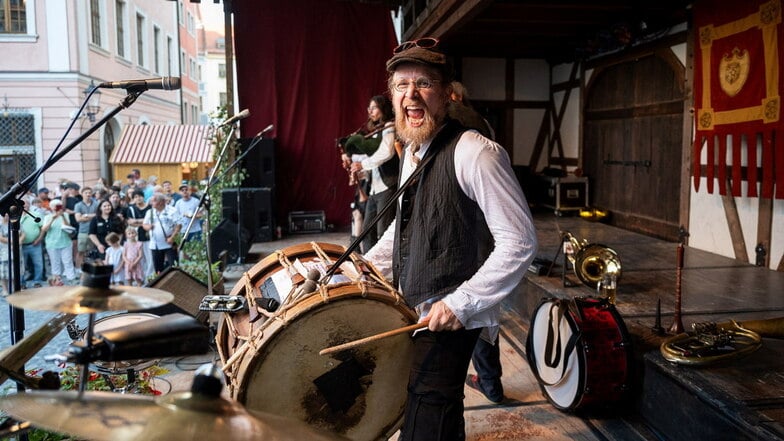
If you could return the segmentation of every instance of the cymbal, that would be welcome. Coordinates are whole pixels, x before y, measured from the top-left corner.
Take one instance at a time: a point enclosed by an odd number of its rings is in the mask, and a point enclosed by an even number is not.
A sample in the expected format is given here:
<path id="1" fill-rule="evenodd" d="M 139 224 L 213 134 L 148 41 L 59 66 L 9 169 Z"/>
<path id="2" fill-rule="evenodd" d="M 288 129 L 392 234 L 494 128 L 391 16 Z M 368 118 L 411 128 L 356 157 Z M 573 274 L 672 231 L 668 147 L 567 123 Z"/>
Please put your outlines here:
<path id="1" fill-rule="evenodd" d="M 28 421 L 37 427 L 86 439 L 102 441 L 191 439 L 241 441 L 249 440 L 278 441 L 310 440 L 321 441 L 345 440 L 345 438 L 312 428 L 299 421 L 259 412 L 249 413 L 239 403 L 221 398 L 183 392 L 156 398 L 145 396 L 121 394 L 106 392 L 86 392 L 80 397 L 77 392 L 49 391 L 31 391 L 5 396 L 0 402 L 0 407 L 15 418 Z"/>
<path id="2" fill-rule="evenodd" d="M 6 299 L 8 303 L 18 308 L 36 310 L 55 311 L 73 314 L 91 313 L 107 311 L 131 311 L 158 307 L 170 303 L 173 299 L 173 294 L 156 288 L 125 286 L 118 286 L 98 287 L 74 286 L 58 286 L 29 289 L 10 295 Z"/>

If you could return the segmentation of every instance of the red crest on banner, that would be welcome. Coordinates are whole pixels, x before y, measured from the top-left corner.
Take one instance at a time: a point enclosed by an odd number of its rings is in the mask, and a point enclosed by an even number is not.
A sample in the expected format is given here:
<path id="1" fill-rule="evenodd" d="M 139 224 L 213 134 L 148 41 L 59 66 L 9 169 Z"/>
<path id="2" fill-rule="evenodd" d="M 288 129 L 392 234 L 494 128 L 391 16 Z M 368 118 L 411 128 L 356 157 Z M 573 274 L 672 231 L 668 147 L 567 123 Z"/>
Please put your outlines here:
<path id="1" fill-rule="evenodd" d="M 781 99 L 784 86 L 784 75 L 781 64 L 784 59 L 784 48 L 782 20 L 782 0 L 737 2 L 701 0 L 694 7 L 694 20 L 696 31 L 694 84 L 696 133 L 694 145 L 693 166 L 695 190 L 699 190 L 702 166 L 704 165 L 708 192 L 713 193 L 714 179 L 718 177 L 720 194 L 725 194 L 728 150 L 731 154 L 731 187 L 733 196 L 740 196 L 743 165 L 742 147 L 745 139 L 747 196 L 758 197 L 758 147 L 762 149 L 761 162 L 762 174 L 759 196 L 772 199 L 775 185 L 777 199 L 784 199 L 784 122 Z M 702 148 L 706 148 L 706 163 L 702 164 Z"/>

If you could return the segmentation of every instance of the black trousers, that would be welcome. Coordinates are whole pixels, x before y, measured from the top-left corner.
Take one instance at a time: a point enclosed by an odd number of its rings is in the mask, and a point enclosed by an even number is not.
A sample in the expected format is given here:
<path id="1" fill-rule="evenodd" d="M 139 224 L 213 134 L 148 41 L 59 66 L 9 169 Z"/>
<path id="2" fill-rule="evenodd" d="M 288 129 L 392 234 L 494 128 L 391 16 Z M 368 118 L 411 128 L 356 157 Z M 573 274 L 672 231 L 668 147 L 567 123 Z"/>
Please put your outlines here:
<path id="1" fill-rule="evenodd" d="M 165 249 L 152 249 L 152 258 L 155 272 L 160 273 L 169 267 L 175 265 L 178 261 L 177 251 L 173 248 L 169 248 Z"/>
<path id="2" fill-rule="evenodd" d="M 383 207 L 394 194 L 396 188 L 391 188 L 379 193 L 369 196 L 365 204 L 363 231 L 378 214 Z M 394 219 L 396 214 L 394 207 L 391 207 L 384 215 L 375 226 L 373 230 L 365 238 L 362 243 L 362 252 L 368 252 L 383 234 Z"/>
<path id="3" fill-rule="evenodd" d="M 480 337 L 473 352 L 472 361 L 476 370 L 482 388 L 489 396 L 503 396 L 503 388 L 500 379 L 502 375 L 502 368 L 500 360 L 500 350 L 497 337 L 495 344 L 489 343 Z"/>
<path id="4" fill-rule="evenodd" d="M 446 331 L 440 332 L 420 331 L 414 337 L 414 357 L 410 371 L 407 399 L 400 441 L 459 441 L 465 439 L 465 423 L 463 415 L 464 384 L 470 360 L 481 329 L 468 330 L 463 329 L 456 331 Z"/>

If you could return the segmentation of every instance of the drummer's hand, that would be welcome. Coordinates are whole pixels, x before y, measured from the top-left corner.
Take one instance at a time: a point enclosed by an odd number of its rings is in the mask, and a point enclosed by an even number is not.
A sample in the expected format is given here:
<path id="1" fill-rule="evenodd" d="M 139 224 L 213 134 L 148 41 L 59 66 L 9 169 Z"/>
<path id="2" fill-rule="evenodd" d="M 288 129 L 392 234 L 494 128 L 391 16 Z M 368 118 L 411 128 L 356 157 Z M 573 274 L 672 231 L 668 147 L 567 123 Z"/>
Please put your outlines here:
<path id="1" fill-rule="evenodd" d="M 350 166 L 350 171 L 355 173 L 363 170 L 363 167 L 361 163 L 359 162 L 352 162 Z"/>
<path id="2" fill-rule="evenodd" d="M 440 331 L 453 331 L 463 328 L 463 324 L 458 319 L 455 315 L 446 305 L 443 301 L 439 301 L 434 303 L 425 319 L 429 319 L 428 329 L 433 332 Z"/>

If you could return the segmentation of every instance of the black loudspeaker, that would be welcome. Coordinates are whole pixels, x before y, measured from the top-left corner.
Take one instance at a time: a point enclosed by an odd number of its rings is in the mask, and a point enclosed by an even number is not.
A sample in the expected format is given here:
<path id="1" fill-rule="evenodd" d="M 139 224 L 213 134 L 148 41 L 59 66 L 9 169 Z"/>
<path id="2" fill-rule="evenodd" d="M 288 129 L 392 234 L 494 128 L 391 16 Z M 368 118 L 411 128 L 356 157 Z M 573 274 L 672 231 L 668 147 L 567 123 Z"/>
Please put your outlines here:
<path id="1" fill-rule="evenodd" d="M 259 141 L 242 160 L 241 165 L 248 172 L 242 183 L 242 187 L 266 187 L 273 188 L 275 185 L 275 139 L 265 138 Z M 241 153 L 245 153 L 251 144 L 253 138 L 243 138 L 239 140 Z"/>
<path id="2" fill-rule="evenodd" d="M 229 220 L 249 232 L 251 236 L 251 240 L 255 242 L 264 242 L 273 240 L 274 234 L 274 218 L 273 208 L 274 200 L 272 188 L 241 188 L 238 195 L 237 189 L 222 189 L 222 216 L 224 220 Z"/>
<path id="3" fill-rule="evenodd" d="M 210 245 L 211 261 L 216 262 L 219 258 L 220 254 L 225 250 L 228 254 L 228 260 L 232 262 L 236 261 L 240 258 L 244 260 L 247 256 L 248 251 L 251 244 L 251 236 L 247 229 L 243 228 L 238 230 L 238 224 L 228 219 L 223 219 L 217 227 L 210 233 Z"/>
<path id="4" fill-rule="evenodd" d="M 195 318 L 200 322 L 206 324 L 209 318 L 209 312 L 199 310 L 199 306 L 202 300 L 207 294 L 207 286 L 189 274 L 178 268 L 173 267 L 169 267 L 154 279 L 147 283 L 145 286 L 158 289 L 172 293 L 175 297 L 171 303 L 155 308 L 134 312 L 144 312 L 161 316 L 176 313 L 180 313 L 187 314 Z"/>

